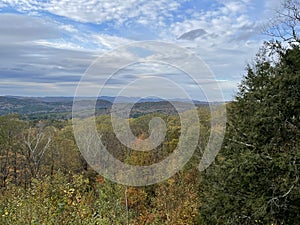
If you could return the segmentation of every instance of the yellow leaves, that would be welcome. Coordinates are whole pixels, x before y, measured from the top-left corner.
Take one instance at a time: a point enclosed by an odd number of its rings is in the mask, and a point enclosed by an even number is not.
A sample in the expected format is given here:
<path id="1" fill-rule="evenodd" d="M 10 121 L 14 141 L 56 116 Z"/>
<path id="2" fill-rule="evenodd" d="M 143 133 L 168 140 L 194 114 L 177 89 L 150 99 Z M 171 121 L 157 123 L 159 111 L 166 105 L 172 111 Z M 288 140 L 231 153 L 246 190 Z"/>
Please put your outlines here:
<path id="1" fill-rule="evenodd" d="M 147 194 L 143 189 L 139 188 L 130 187 L 126 190 L 127 202 L 127 203 L 129 207 L 133 207 L 144 204 L 145 203 L 147 196 Z M 126 199 L 125 198 L 122 202 L 125 204 Z"/>
<path id="2" fill-rule="evenodd" d="M 171 186 L 175 183 L 175 179 L 173 178 L 171 178 L 167 180 L 168 184 Z"/>
<path id="3" fill-rule="evenodd" d="M 68 189 L 70 190 L 63 190 L 63 191 L 66 195 L 69 199 L 70 198 L 74 196 L 73 195 L 75 191 L 75 189 L 73 188 Z"/>
<path id="4" fill-rule="evenodd" d="M 5 211 L 3 215 L 2 216 L 2 217 L 6 217 L 9 213 L 8 211 Z"/>
<path id="5" fill-rule="evenodd" d="M 159 217 L 162 224 L 177 225 L 195 224 L 194 221 L 198 214 L 198 209 L 200 200 L 197 194 L 198 189 L 197 185 L 193 185 L 191 180 L 192 178 L 192 172 L 188 172 L 190 173 L 178 175 L 168 179 L 166 182 L 160 184 L 156 189 L 156 193 L 152 203 L 154 208 L 159 212 L 157 216 Z"/>

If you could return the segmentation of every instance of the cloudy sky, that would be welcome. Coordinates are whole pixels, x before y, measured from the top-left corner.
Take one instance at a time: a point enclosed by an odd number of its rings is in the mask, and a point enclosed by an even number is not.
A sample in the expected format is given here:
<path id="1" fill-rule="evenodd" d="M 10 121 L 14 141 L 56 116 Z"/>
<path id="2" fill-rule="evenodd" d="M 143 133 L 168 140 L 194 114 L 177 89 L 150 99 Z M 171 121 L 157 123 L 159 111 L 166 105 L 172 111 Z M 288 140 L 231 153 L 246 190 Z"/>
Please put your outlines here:
<path id="1" fill-rule="evenodd" d="M 130 96 L 141 96 L 147 85 L 147 95 L 154 96 L 158 89 L 167 93 L 178 93 L 175 89 L 181 86 L 194 98 L 201 99 L 212 94 L 208 90 L 213 90 L 217 84 L 222 90 L 225 100 L 230 100 L 234 94 L 244 72 L 245 65 L 252 60 L 263 40 L 270 39 L 260 33 L 262 28 L 274 14 L 274 10 L 280 6 L 280 1 L 267 0 L 87 0 L 3 0 L 0 3 L 0 95 L 49 96 L 73 96 L 80 81 L 86 73 L 91 73 L 91 66 L 97 59 L 104 68 L 97 67 L 99 79 L 94 81 L 101 88 L 105 85 L 105 95 L 114 95 L 121 93 Z M 200 76 L 204 79 L 191 79 L 186 75 L 187 71 L 180 68 L 187 51 L 202 60 L 197 70 L 193 64 L 192 77 Z M 153 49 L 134 47 L 136 43 L 149 40 L 161 42 L 159 48 Z M 111 58 L 105 65 L 103 62 L 103 55 L 108 53 Z M 208 77 L 202 74 L 208 68 L 212 75 Z M 168 89 L 171 82 L 178 84 L 176 88 Z M 92 85 L 92 80 L 88 80 L 85 86 Z M 174 94 L 166 97 L 182 97 Z M 168 44 L 176 45 L 179 51 L 174 48 Z M 124 67 L 125 62 L 129 62 L 128 66 Z M 205 87 L 202 92 L 198 88 Z M 152 95 L 149 90 L 155 90 Z M 87 91 L 86 95 L 93 95 Z"/>

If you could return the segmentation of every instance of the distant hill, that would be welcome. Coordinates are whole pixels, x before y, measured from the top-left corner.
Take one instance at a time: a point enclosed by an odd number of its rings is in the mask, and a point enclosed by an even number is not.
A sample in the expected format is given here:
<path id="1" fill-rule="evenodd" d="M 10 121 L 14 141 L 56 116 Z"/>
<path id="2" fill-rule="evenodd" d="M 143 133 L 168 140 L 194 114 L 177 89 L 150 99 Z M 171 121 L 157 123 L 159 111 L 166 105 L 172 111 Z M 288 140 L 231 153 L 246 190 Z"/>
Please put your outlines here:
<path id="1" fill-rule="evenodd" d="M 158 102 L 167 101 L 165 100 L 160 98 L 154 97 L 145 97 L 147 98 L 134 97 L 118 96 L 119 97 L 106 96 L 102 96 L 98 98 L 100 99 L 109 101 L 113 103 L 132 103 L 139 102 L 137 103 L 148 102 Z"/>
<path id="2" fill-rule="evenodd" d="M 121 96 L 117 98 L 116 97 L 108 96 L 102 96 L 98 98 L 102 100 L 106 100 L 112 103 L 139 103 L 158 102 L 167 102 L 167 100 L 155 97 L 145 97 L 147 98 L 131 97 Z M 168 99 L 169 102 L 189 102 L 194 101 L 192 102 L 196 105 L 208 105 L 208 102 L 204 101 L 192 100 L 188 99 L 176 98 Z"/>
<path id="3" fill-rule="evenodd" d="M 30 118 L 34 117 L 38 115 L 38 116 L 45 114 L 51 115 L 52 114 L 59 114 L 69 117 L 71 116 L 73 101 L 73 97 L 31 97 L 9 96 L 0 96 L 0 115 L 3 115 L 12 113 L 16 113 Z M 97 102 L 97 109 L 106 109 L 111 107 L 112 103 L 108 101 L 99 99 Z"/>
<path id="4" fill-rule="evenodd" d="M 71 118 L 72 113 L 73 97 L 32 97 L 10 96 L 0 96 L 0 115 L 4 115 L 12 113 L 16 113 L 22 115 L 22 117 L 30 119 L 67 119 Z M 135 103 L 131 111 L 131 117 L 138 117 L 138 116 L 153 112 L 158 112 L 168 114 L 176 114 L 177 112 L 172 104 L 176 102 L 179 107 L 179 112 L 192 106 L 186 99 L 175 99 L 168 101 L 153 97 L 145 98 L 141 99 L 137 97 L 118 97 L 118 98 L 115 104 Z M 112 105 L 116 98 L 108 96 L 98 97 L 96 108 L 96 114 L 106 114 L 110 113 Z M 207 102 L 194 101 L 194 104 L 198 106 L 208 106 Z M 91 101 L 93 98 L 85 98 L 85 101 Z"/>

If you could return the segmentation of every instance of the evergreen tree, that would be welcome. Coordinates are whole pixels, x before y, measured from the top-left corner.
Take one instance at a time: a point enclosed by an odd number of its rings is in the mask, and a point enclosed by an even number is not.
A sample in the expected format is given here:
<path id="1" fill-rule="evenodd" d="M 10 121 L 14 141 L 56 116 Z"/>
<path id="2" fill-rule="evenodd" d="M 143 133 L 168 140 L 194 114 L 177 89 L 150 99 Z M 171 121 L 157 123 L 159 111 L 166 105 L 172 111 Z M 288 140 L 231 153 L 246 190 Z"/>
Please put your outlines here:
<path id="1" fill-rule="evenodd" d="M 202 177 L 202 204 L 200 208 L 201 219 L 204 224 L 297 224 L 300 220 L 300 197 L 299 174 L 299 164 L 300 154 L 299 150 L 300 108 L 300 49 L 296 44 L 287 50 L 277 49 L 278 62 L 269 60 L 267 48 L 260 52 L 253 66 L 248 66 L 247 73 L 240 86 L 235 101 L 228 106 L 229 110 L 228 128 L 223 148 L 216 162 Z"/>

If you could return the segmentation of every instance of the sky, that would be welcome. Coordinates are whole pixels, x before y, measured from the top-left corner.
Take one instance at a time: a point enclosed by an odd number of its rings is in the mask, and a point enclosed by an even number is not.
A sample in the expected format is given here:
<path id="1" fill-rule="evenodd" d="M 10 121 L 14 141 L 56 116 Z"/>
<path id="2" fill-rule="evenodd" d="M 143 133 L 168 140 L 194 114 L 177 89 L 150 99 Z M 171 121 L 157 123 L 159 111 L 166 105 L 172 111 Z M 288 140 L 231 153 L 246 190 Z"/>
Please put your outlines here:
<path id="1" fill-rule="evenodd" d="M 271 38 L 262 34 L 262 29 L 274 15 L 274 10 L 280 8 L 280 0 L 115 0 L 1 0 L 0 8 L 0 95 L 41 96 L 75 96 L 79 87 L 85 87 L 86 92 L 79 92 L 88 96 L 96 94 L 94 88 L 100 89 L 97 93 L 103 95 L 122 95 L 139 97 L 143 95 L 171 98 L 183 97 L 181 90 L 193 99 L 204 100 L 220 100 L 220 95 L 215 98 L 214 91 L 221 90 L 224 100 L 232 100 L 238 85 L 245 73 L 246 64 L 251 63 L 263 41 Z M 192 54 L 200 59 L 197 63 L 184 59 Z M 151 41 L 156 44 L 148 46 L 147 41 Z M 192 65 L 193 69 L 189 69 L 188 65 Z M 211 75 L 206 75 L 209 70 Z"/>

